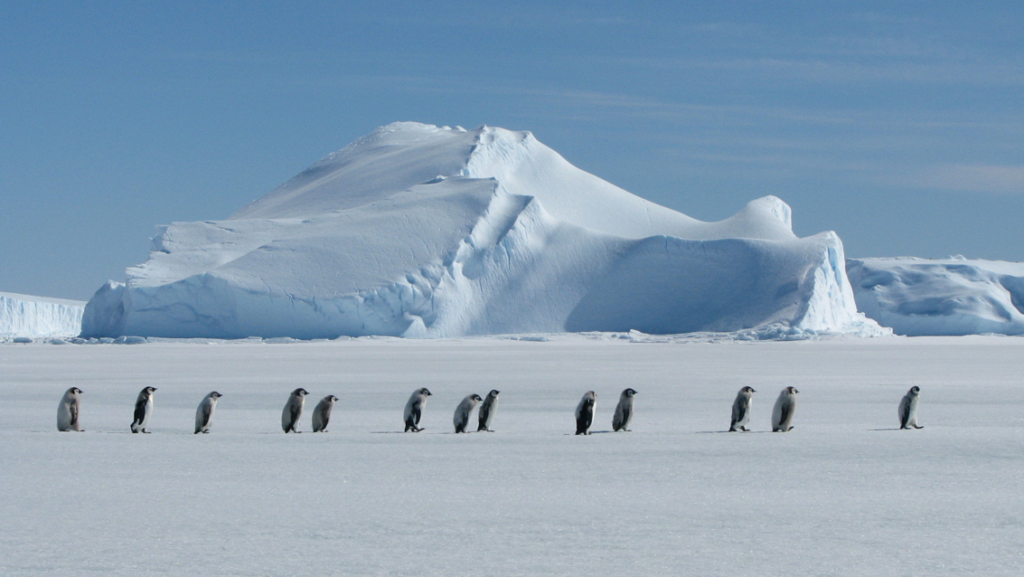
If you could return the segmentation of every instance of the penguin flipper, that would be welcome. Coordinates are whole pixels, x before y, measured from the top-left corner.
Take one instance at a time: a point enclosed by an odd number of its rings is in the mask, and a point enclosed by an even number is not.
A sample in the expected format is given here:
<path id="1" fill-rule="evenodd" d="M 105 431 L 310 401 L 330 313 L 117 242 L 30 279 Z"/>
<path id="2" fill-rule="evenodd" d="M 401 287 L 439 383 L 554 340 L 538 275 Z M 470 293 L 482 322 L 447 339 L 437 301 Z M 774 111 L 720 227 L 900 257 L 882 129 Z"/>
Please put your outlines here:
<path id="1" fill-rule="evenodd" d="M 788 431 L 788 428 L 784 428 L 789 416 L 790 412 L 790 408 L 787 403 L 781 407 L 779 423 L 779 429 L 784 431 Z"/>
<path id="2" fill-rule="evenodd" d="M 134 415 L 134 419 L 133 424 L 141 424 L 145 418 L 145 412 L 147 401 L 147 399 L 140 397 L 137 401 L 135 406 Z"/>

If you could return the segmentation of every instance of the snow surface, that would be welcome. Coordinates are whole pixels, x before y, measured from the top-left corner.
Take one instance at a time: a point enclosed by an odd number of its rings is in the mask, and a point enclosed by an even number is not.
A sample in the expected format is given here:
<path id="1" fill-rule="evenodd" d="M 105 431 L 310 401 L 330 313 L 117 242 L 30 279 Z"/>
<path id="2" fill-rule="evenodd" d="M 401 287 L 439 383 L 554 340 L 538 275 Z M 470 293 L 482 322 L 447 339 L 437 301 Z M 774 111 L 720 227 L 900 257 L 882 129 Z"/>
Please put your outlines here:
<path id="1" fill-rule="evenodd" d="M 540 332 L 625 331 L 633 329 L 648 333 L 739 330 L 774 324 L 799 331 L 876 335 L 887 332 L 858 313 L 846 275 L 842 243 L 832 231 L 801 239 L 792 233 L 790 208 L 775 196 L 758 199 L 724 222 L 706 223 L 644 200 L 575 167 L 529 134 L 485 126 L 472 130 L 396 122 L 327 157 L 227 220 L 171 224 L 154 239 L 150 260 L 127 271 L 127 282 L 104 285 L 90 302 L 83 323 L 83 337 L 141 336 L 243 338 L 248 336 L 310 338 L 370 335 L 433 337 Z"/>
<path id="2" fill-rule="evenodd" d="M 86 303 L 82 301 L 66 300 L 0 292 L 0 339 L 74 336 L 80 334 L 83 314 Z"/>
<path id="3" fill-rule="evenodd" d="M 902 335 L 959 335 L 993 333 L 1011 335 L 1024 335 L 1024 263 L 982 260 L 969 260 L 961 257 L 933 260 L 906 257 L 854 259 L 847 261 L 847 270 L 855 295 L 859 310 L 876 321 Z"/>
<path id="4" fill-rule="evenodd" d="M 1024 340 L 1003 337 L 843 339 L 820 341 L 674 345 L 556 336 L 550 342 L 368 339 L 286 345 L 153 343 L 136 346 L 0 345 L 0 479 L 0 574 L 24 576 L 267 575 L 667 575 L 1018 576 L 1024 571 L 1024 390 L 1020 385 Z M 278 430 L 281 407 L 296 386 L 339 397 L 328 434 L 285 435 Z M 452 412 L 463 396 L 502 390 L 494 433 L 450 434 Z M 767 434 L 773 398 L 788 384 L 801 390 L 793 432 Z M 82 387 L 84 433 L 57 433 L 55 409 L 65 389 Z M 127 433 L 135 395 L 147 384 L 158 388 L 151 436 Z M 399 434 L 406 397 L 420 385 L 431 388 L 421 434 Z M 737 389 L 754 386 L 752 433 L 725 433 Z M 608 433 L 616 397 L 628 385 L 638 390 L 632 433 Z M 912 385 L 922 386 L 921 431 L 898 431 L 897 405 Z M 573 409 L 584 391 L 594 389 L 599 397 L 593 436 L 573 436 Z M 191 435 L 194 412 L 203 395 L 215 389 L 223 393 L 210 435 Z"/>

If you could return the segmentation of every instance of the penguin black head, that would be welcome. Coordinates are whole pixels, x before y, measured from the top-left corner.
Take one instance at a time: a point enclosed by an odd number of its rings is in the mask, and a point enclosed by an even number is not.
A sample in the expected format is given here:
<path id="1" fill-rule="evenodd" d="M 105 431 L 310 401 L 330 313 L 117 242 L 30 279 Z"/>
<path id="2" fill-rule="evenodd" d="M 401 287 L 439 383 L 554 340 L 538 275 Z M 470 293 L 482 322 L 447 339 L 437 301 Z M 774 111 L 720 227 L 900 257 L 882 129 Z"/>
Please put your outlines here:
<path id="1" fill-rule="evenodd" d="M 420 390 L 420 394 L 426 396 L 432 396 L 432 393 L 426 388 L 421 388 Z"/>
<path id="2" fill-rule="evenodd" d="M 744 386 L 741 391 L 741 392 L 746 393 L 754 393 L 756 392 L 752 387 L 748 386 Z"/>
<path id="3" fill-rule="evenodd" d="M 920 392 L 920 387 L 918 386 L 913 386 L 910 390 L 911 393 L 914 394 L 919 394 Z"/>
<path id="4" fill-rule="evenodd" d="M 787 389 L 788 393 L 792 395 L 794 394 L 798 394 L 799 392 L 795 387 L 789 386 Z"/>
<path id="5" fill-rule="evenodd" d="M 150 395 L 157 390 L 156 388 L 151 386 L 146 386 L 143 390 L 146 394 L 150 394 Z"/>
<path id="6" fill-rule="evenodd" d="M 488 394 L 488 396 L 493 398 L 498 397 L 498 396 L 500 393 L 500 391 L 496 390 L 491 390 Z"/>
<path id="7" fill-rule="evenodd" d="M 482 401 L 482 399 L 479 395 L 475 394 L 474 393 L 471 397 L 471 399 L 478 402 Z"/>
<path id="8" fill-rule="evenodd" d="M 631 388 L 628 388 L 624 390 L 622 394 L 628 397 L 633 397 L 638 392 Z"/>
<path id="9" fill-rule="evenodd" d="M 209 396 L 212 398 L 217 399 L 223 396 L 223 395 L 218 392 L 214 391 L 209 394 Z"/>
<path id="10" fill-rule="evenodd" d="M 73 394 L 82 394 L 83 392 L 82 390 L 76 387 L 72 387 L 69 392 L 70 392 Z"/>
<path id="11" fill-rule="evenodd" d="M 296 388 L 292 393 L 293 396 L 296 396 L 303 397 L 309 394 L 304 388 Z"/>
<path id="12" fill-rule="evenodd" d="M 331 402 L 336 402 L 339 400 L 336 396 L 332 395 L 330 395 L 326 398 Z"/>

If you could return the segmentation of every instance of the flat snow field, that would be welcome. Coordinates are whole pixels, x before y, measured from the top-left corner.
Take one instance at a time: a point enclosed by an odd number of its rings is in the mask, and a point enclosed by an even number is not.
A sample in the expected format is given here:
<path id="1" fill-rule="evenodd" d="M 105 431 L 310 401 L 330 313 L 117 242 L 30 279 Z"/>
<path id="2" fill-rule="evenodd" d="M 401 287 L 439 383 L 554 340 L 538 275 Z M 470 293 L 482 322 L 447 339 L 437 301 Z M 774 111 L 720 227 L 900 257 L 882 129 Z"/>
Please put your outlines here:
<path id="1" fill-rule="evenodd" d="M 545 343 L 492 338 L 442 341 L 373 339 L 289 344 L 0 345 L 0 575 L 545 575 L 866 575 L 1024 575 L 1024 339 L 1011 337 L 893 338 L 790 342 L 642 344 L 560 335 Z M 451 434 L 453 409 L 467 393 L 485 394 L 494 387 L 502 391 L 493 433 Z M 56 432 L 56 405 L 67 386 L 84 388 L 83 434 Z M 766 434 L 775 397 L 787 384 L 801 390 L 793 432 Z M 158 387 L 151 436 L 128 433 L 135 395 L 145 385 Z M 282 434 L 279 415 L 290 390 L 302 386 L 311 392 L 299 436 Z M 725 433 L 735 393 L 746 384 L 756 388 L 751 433 Z M 413 388 L 431 388 L 421 434 L 402 434 L 402 409 Z M 608 433 L 618 393 L 628 385 L 638 390 L 632 433 Z M 897 431 L 897 403 L 911 385 L 921 386 L 920 431 Z M 598 392 L 598 417 L 590 437 L 574 436 L 573 409 L 588 388 Z M 195 407 L 214 388 L 223 394 L 210 435 L 192 435 Z M 327 434 L 309 434 L 311 407 L 327 393 L 340 398 Z"/>

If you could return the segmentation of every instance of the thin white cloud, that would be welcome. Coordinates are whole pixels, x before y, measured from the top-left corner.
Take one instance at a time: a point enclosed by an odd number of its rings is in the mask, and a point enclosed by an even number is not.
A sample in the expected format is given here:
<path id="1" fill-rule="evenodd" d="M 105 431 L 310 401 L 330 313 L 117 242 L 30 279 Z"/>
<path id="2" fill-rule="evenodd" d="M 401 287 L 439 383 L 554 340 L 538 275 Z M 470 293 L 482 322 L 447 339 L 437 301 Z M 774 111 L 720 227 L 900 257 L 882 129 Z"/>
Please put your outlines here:
<path id="1" fill-rule="evenodd" d="M 1024 166 L 1004 165 L 955 164 L 934 167 L 902 179 L 903 184 L 917 188 L 998 194 L 1024 194 Z"/>

